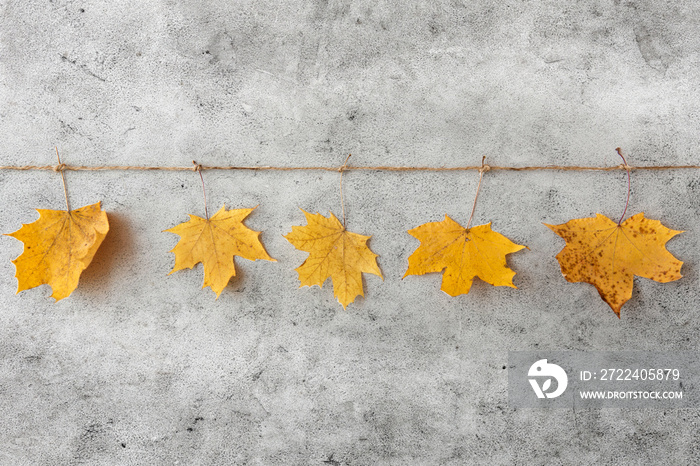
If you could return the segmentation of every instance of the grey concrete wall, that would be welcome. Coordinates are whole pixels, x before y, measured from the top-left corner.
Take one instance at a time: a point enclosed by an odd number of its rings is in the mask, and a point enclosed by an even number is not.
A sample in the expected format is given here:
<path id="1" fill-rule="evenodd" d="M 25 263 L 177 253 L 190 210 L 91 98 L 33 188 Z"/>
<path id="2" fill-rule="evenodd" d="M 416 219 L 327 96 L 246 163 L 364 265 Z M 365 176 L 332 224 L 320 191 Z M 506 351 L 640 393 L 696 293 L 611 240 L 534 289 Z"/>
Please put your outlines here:
<path id="1" fill-rule="evenodd" d="M 212 208 L 260 206 L 246 223 L 257 230 L 277 263 L 237 261 L 239 275 L 218 298 L 201 288 L 202 267 L 169 276 L 177 236 L 161 232 L 203 211 L 199 180 L 193 172 L 69 172 L 66 177 L 75 207 L 102 200 L 111 222 L 111 231 L 72 296 L 54 305 L 47 286 L 17 294 L 12 260 L 23 246 L 9 236 L 0 238 L 0 464 L 506 464 L 697 463 L 700 459 L 697 410 L 585 411 L 517 410 L 507 404 L 507 350 L 528 349 L 623 350 L 693 350 L 699 348 L 700 180 L 698 171 L 633 172 L 630 213 L 641 212 L 683 232 L 667 248 L 684 262 L 682 279 L 667 285 L 636 278 L 634 292 L 619 321 L 590 285 L 565 282 L 554 257 L 565 243 L 542 225 L 600 213 L 618 218 L 627 192 L 624 172 L 489 172 L 484 181 L 474 224 L 492 221 L 495 229 L 531 249 L 509 256 L 518 290 L 477 283 L 469 295 L 453 299 L 439 291 L 440 275 L 400 278 L 417 243 L 405 230 L 447 215 L 464 224 L 471 209 L 476 173 L 347 173 L 345 187 L 349 230 L 369 235 L 386 280 L 365 276 L 366 296 L 343 311 L 327 287 L 299 289 L 295 268 L 306 258 L 281 236 L 304 221 L 300 210 L 340 213 L 337 172 L 204 172 Z M 623 147 L 633 165 L 698 163 L 700 12 L 696 2 L 626 1 L 264 1 L 66 1 L 0 1 L 0 164 L 53 164 L 55 144 L 68 164 L 189 165 L 193 159 L 208 165 L 340 165 L 348 152 L 354 165 L 477 165 L 484 154 L 492 165 L 618 165 L 615 147 Z M 0 171 L 0 232 L 10 232 L 37 218 L 33 208 L 63 208 L 62 188 L 57 173 Z"/>

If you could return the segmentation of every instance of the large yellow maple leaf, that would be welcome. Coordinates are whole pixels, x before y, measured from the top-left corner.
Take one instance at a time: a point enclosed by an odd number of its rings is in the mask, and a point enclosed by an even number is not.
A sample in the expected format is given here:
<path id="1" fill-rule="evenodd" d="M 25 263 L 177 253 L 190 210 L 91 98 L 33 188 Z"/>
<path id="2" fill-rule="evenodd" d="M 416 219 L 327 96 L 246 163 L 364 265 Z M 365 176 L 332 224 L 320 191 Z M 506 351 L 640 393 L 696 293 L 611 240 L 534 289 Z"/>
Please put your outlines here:
<path id="1" fill-rule="evenodd" d="M 18 231 L 8 234 L 24 243 L 24 251 L 19 257 L 12 261 L 16 268 L 16 276 L 18 280 L 18 292 L 45 284 L 51 285 L 53 298 L 57 301 L 70 295 L 77 287 L 82 271 L 88 267 L 109 229 L 107 214 L 101 209 L 100 202 L 94 204 L 70 211 L 38 209 L 39 217 L 35 222 L 23 225 Z"/>
<path id="2" fill-rule="evenodd" d="M 507 266 L 506 255 L 522 250 L 526 247 L 514 243 L 501 234 L 492 230 L 491 223 L 466 229 L 446 215 L 444 221 L 426 223 L 407 232 L 422 242 L 408 260 L 409 265 L 404 277 L 444 271 L 441 290 L 452 296 L 469 293 L 474 277 L 496 286 L 505 286 L 517 288 L 512 282 L 515 272 Z"/>
<path id="3" fill-rule="evenodd" d="M 310 253 L 302 265 L 295 269 L 298 273 L 301 286 L 323 285 L 327 278 L 332 278 L 334 295 L 344 309 L 359 295 L 363 296 L 362 273 L 370 273 L 383 278 L 376 260 L 377 255 L 372 252 L 366 244 L 370 237 L 347 231 L 338 219 L 331 212 L 330 217 L 325 217 L 320 214 L 311 214 L 303 210 L 307 221 L 307 226 L 293 226 L 291 232 L 284 237 L 298 249 Z"/>
<path id="4" fill-rule="evenodd" d="M 261 232 L 253 231 L 241 222 L 256 208 L 233 209 L 229 210 L 224 206 L 209 219 L 205 219 L 194 215 L 188 215 L 191 219 L 165 231 L 179 235 L 181 239 L 171 251 L 175 254 L 175 264 L 173 269 L 169 274 L 187 268 L 191 268 L 201 261 L 204 269 L 204 279 L 202 288 L 209 286 L 216 293 L 217 299 L 232 277 L 236 275 L 234 256 L 239 256 L 249 260 L 261 259 L 271 261 L 277 261 L 269 256 L 259 238 Z"/>
<path id="5" fill-rule="evenodd" d="M 570 282 L 586 282 L 595 286 L 601 297 L 620 318 L 620 308 L 631 298 L 634 275 L 665 283 L 682 278 L 680 271 L 683 263 L 665 249 L 665 244 L 673 237 L 682 232 L 667 228 L 659 221 L 645 218 L 643 213 L 639 213 L 618 224 L 601 214 L 588 218 L 574 219 L 560 225 L 546 225 L 566 241 L 566 245 L 556 257 L 566 280 Z"/>

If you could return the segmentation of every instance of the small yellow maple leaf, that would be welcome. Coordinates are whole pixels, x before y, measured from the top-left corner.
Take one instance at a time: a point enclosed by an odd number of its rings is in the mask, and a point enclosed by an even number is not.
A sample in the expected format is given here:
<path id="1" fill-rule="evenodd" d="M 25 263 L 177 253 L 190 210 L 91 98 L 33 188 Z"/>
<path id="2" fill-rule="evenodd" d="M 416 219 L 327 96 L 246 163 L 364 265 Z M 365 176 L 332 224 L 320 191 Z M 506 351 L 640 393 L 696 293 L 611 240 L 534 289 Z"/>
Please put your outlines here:
<path id="1" fill-rule="evenodd" d="M 256 208 L 236 209 L 227 210 L 224 206 L 209 219 L 205 219 L 194 215 L 188 215 L 191 219 L 165 231 L 179 235 L 181 239 L 171 251 L 175 254 L 175 264 L 173 269 L 169 274 L 187 268 L 193 268 L 196 264 L 202 262 L 204 269 L 204 279 L 202 288 L 209 286 L 216 293 L 217 299 L 230 280 L 236 273 L 234 262 L 234 256 L 239 256 L 249 260 L 260 259 L 277 262 L 269 256 L 259 238 L 261 232 L 253 231 L 241 222 Z"/>
<path id="2" fill-rule="evenodd" d="M 383 278 L 376 260 L 377 255 L 372 252 L 366 244 L 370 237 L 347 231 L 338 219 L 331 213 L 329 218 L 318 214 L 311 214 L 303 210 L 307 221 L 307 226 L 293 226 L 291 232 L 284 237 L 298 249 L 310 253 L 302 265 L 295 269 L 299 273 L 300 287 L 317 285 L 321 287 L 327 278 L 331 277 L 335 296 L 344 309 L 359 295 L 364 296 L 361 273 L 370 273 Z"/>
<path id="3" fill-rule="evenodd" d="M 77 287 L 82 271 L 88 267 L 109 229 L 107 214 L 101 209 L 100 202 L 69 211 L 38 209 L 39 217 L 35 222 L 23 225 L 18 231 L 8 234 L 24 243 L 24 251 L 19 257 L 12 261 L 16 268 L 16 276 L 18 280 L 18 292 L 45 284 L 51 285 L 53 297 L 58 301 L 70 295 Z"/>
<path id="4" fill-rule="evenodd" d="M 620 318 L 620 308 L 631 298 L 634 275 L 665 283 L 682 278 L 680 271 L 683 263 L 665 249 L 665 244 L 673 237 L 683 231 L 672 230 L 662 225 L 660 221 L 645 218 L 642 212 L 629 218 L 620 225 L 603 215 L 599 214 L 595 217 L 575 219 L 560 225 L 546 225 L 566 241 L 566 245 L 556 257 L 560 264 L 562 273 L 568 282 L 586 282 L 595 286 L 601 297 Z"/>
<path id="5" fill-rule="evenodd" d="M 516 244 L 501 234 L 492 230 L 490 223 L 473 227 L 467 230 L 448 216 L 443 221 L 426 223 L 407 232 L 422 242 L 408 260 L 409 266 L 403 278 L 409 275 L 421 275 L 445 270 L 443 276 L 441 290 L 452 296 L 469 293 L 474 277 L 496 286 L 505 286 L 517 288 L 512 281 L 516 273 L 506 265 L 506 255 L 526 248 L 526 246 Z"/>

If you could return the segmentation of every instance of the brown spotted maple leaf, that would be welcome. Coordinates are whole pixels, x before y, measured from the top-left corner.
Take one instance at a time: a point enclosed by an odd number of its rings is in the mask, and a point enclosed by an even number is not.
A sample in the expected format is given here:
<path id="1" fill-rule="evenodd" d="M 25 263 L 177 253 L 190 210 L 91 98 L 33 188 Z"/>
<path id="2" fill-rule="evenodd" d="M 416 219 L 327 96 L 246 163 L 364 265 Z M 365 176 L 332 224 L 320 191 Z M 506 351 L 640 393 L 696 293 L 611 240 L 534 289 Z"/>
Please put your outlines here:
<path id="1" fill-rule="evenodd" d="M 620 318 L 620 308 L 631 298 L 634 275 L 664 283 L 676 280 L 682 277 L 680 271 L 683 263 L 665 249 L 665 244 L 673 237 L 682 232 L 666 228 L 660 221 L 645 218 L 643 213 L 639 213 L 619 224 L 600 214 L 590 218 L 574 219 L 562 225 L 546 225 L 566 241 L 566 245 L 556 257 L 560 264 L 562 273 L 568 282 L 586 282 L 595 286 L 601 297 Z"/>

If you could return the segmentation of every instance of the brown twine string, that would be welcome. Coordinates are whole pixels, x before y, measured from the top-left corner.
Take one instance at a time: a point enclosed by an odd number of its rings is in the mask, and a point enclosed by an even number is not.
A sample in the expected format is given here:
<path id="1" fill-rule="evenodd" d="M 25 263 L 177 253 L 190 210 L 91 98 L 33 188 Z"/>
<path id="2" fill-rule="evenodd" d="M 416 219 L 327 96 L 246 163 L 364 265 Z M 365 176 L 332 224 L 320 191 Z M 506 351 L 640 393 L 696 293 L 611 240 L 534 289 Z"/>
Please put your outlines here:
<path id="1" fill-rule="evenodd" d="M 194 166 L 192 168 L 195 172 L 199 173 L 200 180 L 201 180 L 203 196 L 204 200 L 204 206 L 206 218 L 208 220 L 210 219 L 208 211 L 208 206 L 206 193 L 205 186 L 202 173 L 203 167 L 202 165 L 193 160 L 192 162 Z"/>
<path id="2" fill-rule="evenodd" d="M 66 182 L 65 179 L 64 172 L 66 165 L 61 162 L 59 152 L 57 146 L 55 148 L 57 159 L 58 164 L 54 167 L 54 171 L 59 172 L 61 177 L 64 193 L 67 210 L 70 214 L 71 210 L 67 190 Z"/>
<path id="3" fill-rule="evenodd" d="M 477 186 L 475 195 L 473 205 L 470 216 L 466 225 L 466 230 L 469 230 L 475 211 L 482 181 L 484 173 L 490 170 L 491 168 L 489 165 L 485 164 L 485 160 L 486 156 L 482 156 L 482 163 L 479 169 L 479 180 Z"/>
<path id="4" fill-rule="evenodd" d="M 618 226 L 620 226 L 626 214 L 629 204 L 631 192 L 631 171 L 626 159 L 622 153 L 621 148 L 617 147 L 616 150 L 618 154 L 622 159 L 625 168 L 627 173 L 627 178 L 628 184 L 627 197 L 625 207 L 623 212 L 618 222 Z"/>
<path id="5" fill-rule="evenodd" d="M 348 169 L 347 163 L 352 154 L 349 154 L 345 160 L 343 165 L 338 168 L 340 175 L 339 187 L 340 191 L 340 195 L 341 205 L 343 220 L 343 228 L 347 227 L 346 226 L 346 218 L 344 202 L 344 198 L 342 184 L 344 172 Z"/>
<path id="6" fill-rule="evenodd" d="M 34 170 L 73 171 L 118 171 L 122 170 L 147 171 L 237 170 L 264 171 L 331 171 L 336 172 L 341 171 L 338 167 L 316 166 L 300 166 L 294 167 L 272 166 L 209 166 L 199 165 L 194 167 L 160 166 L 89 166 L 60 164 L 58 165 L 27 165 L 23 166 L 5 165 L 0 165 L 0 170 L 30 171 Z M 554 165 L 513 167 L 515 166 L 488 166 L 488 170 L 519 171 L 555 170 L 564 171 L 604 171 L 627 170 L 663 170 L 686 169 L 700 169 L 700 165 L 673 165 L 651 166 L 632 166 L 621 164 L 616 166 L 605 167 L 587 166 L 560 166 Z M 412 166 L 345 166 L 342 171 L 360 170 L 371 171 L 432 171 L 436 172 L 449 171 L 462 171 L 481 170 L 482 166 L 442 167 Z"/>

